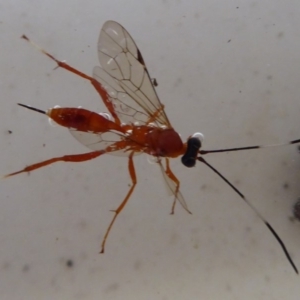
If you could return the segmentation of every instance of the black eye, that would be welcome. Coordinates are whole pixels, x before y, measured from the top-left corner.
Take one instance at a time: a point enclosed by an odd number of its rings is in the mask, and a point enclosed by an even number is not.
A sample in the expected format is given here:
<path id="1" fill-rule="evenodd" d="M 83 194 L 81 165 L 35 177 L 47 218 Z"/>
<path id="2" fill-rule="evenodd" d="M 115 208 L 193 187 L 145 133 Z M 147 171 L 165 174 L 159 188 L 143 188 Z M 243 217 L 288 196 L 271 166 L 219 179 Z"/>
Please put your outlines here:
<path id="1" fill-rule="evenodd" d="M 187 148 L 186 153 L 182 156 L 181 160 L 183 165 L 190 168 L 191 167 L 195 166 L 196 162 L 196 157 L 197 159 L 198 152 L 201 146 L 201 142 L 198 138 L 194 137 L 192 138 L 190 138 L 187 143 Z"/>

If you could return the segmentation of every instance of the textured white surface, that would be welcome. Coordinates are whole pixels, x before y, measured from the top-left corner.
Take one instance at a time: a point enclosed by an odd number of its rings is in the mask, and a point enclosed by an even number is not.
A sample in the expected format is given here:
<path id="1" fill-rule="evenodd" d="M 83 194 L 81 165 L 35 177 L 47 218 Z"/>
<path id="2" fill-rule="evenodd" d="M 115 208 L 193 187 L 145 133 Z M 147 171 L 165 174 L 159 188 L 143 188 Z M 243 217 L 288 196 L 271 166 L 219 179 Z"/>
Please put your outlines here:
<path id="1" fill-rule="evenodd" d="M 158 93 L 175 128 L 185 138 L 198 130 L 205 134 L 204 149 L 229 147 L 278 142 L 299 138 L 300 50 L 300 5 L 298 1 L 188 1 L 106 1 L 9 1 L 0 0 L 0 21 L 1 151 L 0 169 L 2 174 L 18 170 L 26 165 L 59 155 L 86 152 L 64 128 L 50 126 L 43 116 L 18 107 L 19 102 L 46 109 L 55 105 L 82 107 L 102 111 L 104 106 L 89 83 L 63 70 L 53 70 L 55 64 L 18 37 L 25 34 L 62 60 L 89 74 L 97 61 L 96 44 L 101 25 L 110 18 L 119 22 L 131 33 L 141 50 L 151 75 L 159 81 Z M 192 170 L 182 167 L 179 159 L 172 162 L 173 170 L 181 180 L 182 192 L 194 215 L 189 215 L 178 206 L 175 216 L 169 216 L 172 200 L 166 192 L 157 166 L 149 164 L 144 156 L 137 157 L 135 161 L 138 178 L 138 185 L 128 205 L 117 221 L 109 237 L 105 255 L 99 255 L 100 243 L 112 215 L 109 211 L 117 206 L 126 192 L 130 181 L 125 158 L 106 156 L 90 162 L 79 164 L 59 164 L 1 181 L 0 224 L 0 299 L 272 299 L 299 299 L 300 278 L 294 274 L 272 235 L 230 188 L 201 164 Z M 241 153 L 207 155 L 207 160 L 239 187 L 274 226 L 284 240 L 296 263 L 300 268 L 300 225 L 289 220 L 292 205 L 300 194 L 299 181 L 299 156 L 295 146 L 282 148 L 258 150 Z M 67 266 L 68 259 L 74 263 L 72 267 Z"/>

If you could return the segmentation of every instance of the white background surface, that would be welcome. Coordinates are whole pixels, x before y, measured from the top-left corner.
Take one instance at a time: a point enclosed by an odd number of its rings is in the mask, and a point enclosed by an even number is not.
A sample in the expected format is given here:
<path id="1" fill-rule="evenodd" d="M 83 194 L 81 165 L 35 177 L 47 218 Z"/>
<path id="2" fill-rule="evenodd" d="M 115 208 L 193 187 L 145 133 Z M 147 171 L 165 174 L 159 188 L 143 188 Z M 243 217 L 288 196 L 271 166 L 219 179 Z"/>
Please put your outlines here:
<path id="1" fill-rule="evenodd" d="M 99 112 L 105 107 L 89 83 L 63 70 L 53 70 L 55 64 L 18 37 L 25 34 L 59 58 L 89 74 L 97 61 L 96 44 L 102 23 L 110 19 L 118 21 L 130 32 L 142 52 L 151 75 L 159 81 L 158 93 L 175 128 L 185 138 L 198 130 L 205 134 L 204 149 L 274 143 L 299 138 L 300 50 L 300 1 L 117 1 L 24 1 L 0 1 L 0 71 L 1 105 L 0 115 L 1 153 L 0 169 L 2 174 L 15 171 L 29 164 L 59 155 L 87 152 L 64 128 L 50 126 L 44 117 L 17 106 L 19 101 L 45 110 L 58 104 L 62 106 L 81 106 Z M 100 242 L 112 216 L 109 210 L 117 207 L 128 190 L 129 178 L 126 158 L 105 156 L 90 162 L 78 164 L 59 164 L 1 181 L 0 224 L 0 299 L 7 299 L 281 299 L 299 299 L 300 277 L 295 275 L 272 235 L 235 193 L 202 164 L 191 170 L 183 167 L 179 159 L 172 161 L 172 168 L 181 181 L 182 191 L 194 215 L 188 215 L 179 205 L 174 216 L 169 216 L 172 200 L 165 190 L 158 166 L 150 165 L 144 155 L 135 159 L 138 182 L 135 192 L 115 224 L 107 243 L 106 253 L 99 256 Z M 257 150 L 241 153 L 215 154 L 205 157 L 244 193 L 276 229 L 285 242 L 296 263 L 300 268 L 300 225 L 290 220 L 292 205 L 300 194 L 299 181 L 299 155 L 295 145 L 282 148 Z M 68 260 L 74 261 L 72 268 L 65 265 Z"/>

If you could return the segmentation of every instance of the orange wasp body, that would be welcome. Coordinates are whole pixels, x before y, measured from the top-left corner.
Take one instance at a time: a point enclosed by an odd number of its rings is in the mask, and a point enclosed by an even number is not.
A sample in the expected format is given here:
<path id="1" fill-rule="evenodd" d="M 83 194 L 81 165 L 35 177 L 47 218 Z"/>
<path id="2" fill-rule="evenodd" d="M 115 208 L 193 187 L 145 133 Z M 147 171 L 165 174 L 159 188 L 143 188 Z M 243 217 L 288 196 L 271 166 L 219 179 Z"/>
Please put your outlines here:
<path id="1" fill-rule="evenodd" d="M 105 153 L 108 153 L 121 150 L 147 153 L 147 154 L 159 157 L 177 157 L 184 154 L 186 146 L 182 141 L 178 133 L 172 128 L 162 128 L 146 125 L 141 125 L 127 124 L 121 125 L 104 117 L 105 116 L 87 110 L 82 108 L 52 108 L 45 113 L 53 120 L 60 125 L 81 132 L 99 133 L 108 132 L 113 130 L 121 135 L 123 139 L 114 143 L 105 149 Z"/>
<path id="2" fill-rule="evenodd" d="M 156 157 L 167 185 L 175 197 L 172 208 L 172 214 L 178 200 L 183 208 L 190 213 L 186 203 L 180 191 L 180 182 L 171 170 L 169 164 L 169 158 L 175 158 L 182 155 L 181 161 L 187 167 L 193 167 L 198 160 L 206 165 L 226 182 L 254 211 L 270 230 L 281 246 L 286 256 L 297 274 L 297 269 L 279 236 L 271 226 L 241 192 L 218 171 L 207 162 L 202 156 L 209 153 L 225 152 L 256 149 L 276 145 L 244 147 L 214 150 L 201 150 L 201 134 L 197 133 L 189 137 L 187 142 L 183 143 L 179 135 L 171 125 L 155 90 L 156 80 L 151 79 L 141 54 L 132 38 L 125 28 L 113 21 L 108 21 L 103 25 L 98 42 L 98 56 L 102 68 L 96 66 L 93 71 L 93 77 L 88 76 L 67 64 L 58 60 L 50 54 L 29 40 L 25 35 L 21 37 L 30 42 L 42 52 L 56 62 L 58 66 L 67 70 L 85 79 L 90 81 L 102 99 L 109 113 L 95 113 L 82 108 L 62 108 L 56 107 L 45 111 L 23 104 L 19 105 L 46 115 L 62 126 L 67 127 L 73 136 L 92 151 L 87 153 L 74 155 L 67 155 L 50 159 L 39 163 L 33 164 L 17 172 L 11 173 L 5 176 L 6 177 L 34 170 L 59 161 L 72 162 L 80 162 L 93 159 L 107 153 L 128 156 L 128 168 L 131 179 L 132 185 L 124 199 L 116 210 L 113 218 L 107 229 L 101 245 L 101 253 L 104 252 L 106 240 L 116 218 L 125 206 L 133 191 L 137 182 L 133 160 L 134 154 L 145 153 Z M 300 143 L 299 139 L 281 145 Z"/>

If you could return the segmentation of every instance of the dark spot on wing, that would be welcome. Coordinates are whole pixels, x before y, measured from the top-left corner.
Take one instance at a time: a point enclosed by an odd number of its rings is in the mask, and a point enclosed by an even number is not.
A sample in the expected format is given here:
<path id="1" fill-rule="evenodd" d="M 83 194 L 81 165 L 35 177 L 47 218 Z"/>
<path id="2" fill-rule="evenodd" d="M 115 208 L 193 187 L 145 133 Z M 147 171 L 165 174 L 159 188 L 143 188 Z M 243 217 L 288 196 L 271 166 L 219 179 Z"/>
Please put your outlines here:
<path id="1" fill-rule="evenodd" d="M 145 63 L 142 56 L 140 51 L 139 50 L 138 48 L 137 51 L 137 56 L 138 54 L 137 59 L 144 67 L 145 65 Z"/>

